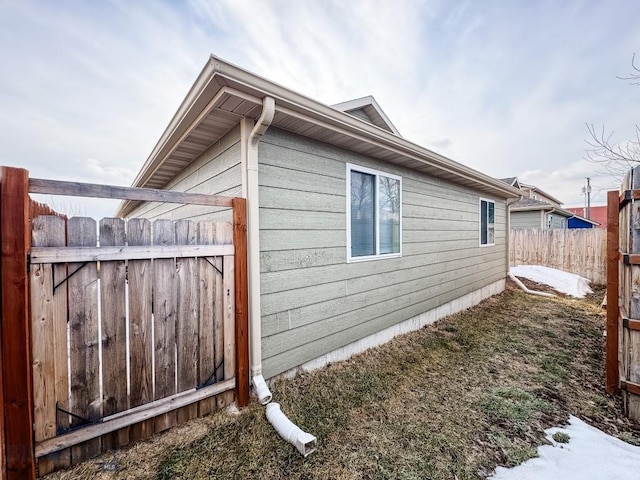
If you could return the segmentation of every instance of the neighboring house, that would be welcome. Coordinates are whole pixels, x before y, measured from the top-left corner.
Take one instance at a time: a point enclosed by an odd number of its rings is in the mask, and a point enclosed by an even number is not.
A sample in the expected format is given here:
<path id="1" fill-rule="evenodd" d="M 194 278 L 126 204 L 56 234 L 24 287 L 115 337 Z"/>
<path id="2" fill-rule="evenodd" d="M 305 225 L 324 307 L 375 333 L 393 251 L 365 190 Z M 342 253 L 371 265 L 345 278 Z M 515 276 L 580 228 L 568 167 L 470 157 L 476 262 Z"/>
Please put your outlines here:
<path id="1" fill-rule="evenodd" d="M 522 198 L 510 205 L 510 228 L 530 228 L 553 229 L 578 228 L 594 228 L 598 223 L 575 214 L 567 209 L 561 208 L 562 202 L 539 188 L 531 185 L 524 184 L 518 181 L 517 176 L 500 179 L 509 185 L 520 189 Z"/>
<path id="2" fill-rule="evenodd" d="M 597 223 L 597 228 L 607 228 L 607 206 L 606 205 L 602 206 L 590 206 L 590 214 L 589 216 L 590 220 Z M 586 207 L 569 207 L 565 209 L 575 214 L 582 217 L 586 218 Z"/>
<path id="3" fill-rule="evenodd" d="M 545 192 L 539 188 L 528 184 L 524 184 L 520 182 L 519 184 L 525 198 L 541 201 L 557 207 L 562 207 L 562 202 L 556 198 Z"/>
<path id="4" fill-rule="evenodd" d="M 248 208 L 249 286 L 252 375 L 273 376 L 304 364 L 315 367 L 338 360 L 475 304 L 503 290 L 508 267 L 506 203 L 520 194 L 516 188 L 403 139 L 371 96 L 330 107 L 211 56 L 135 180 L 134 186 L 247 197 Z M 228 212 L 215 208 L 124 201 L 119 207 L 118 216 L 155 218 L 229 219 Z"/>
<path id="5" fill-rule="evenodd" d="M 567 228 L 572 229 L 596 228 L 599 226 L 598 223 L 588 219 L 575 215 L 567 220 Z"/>

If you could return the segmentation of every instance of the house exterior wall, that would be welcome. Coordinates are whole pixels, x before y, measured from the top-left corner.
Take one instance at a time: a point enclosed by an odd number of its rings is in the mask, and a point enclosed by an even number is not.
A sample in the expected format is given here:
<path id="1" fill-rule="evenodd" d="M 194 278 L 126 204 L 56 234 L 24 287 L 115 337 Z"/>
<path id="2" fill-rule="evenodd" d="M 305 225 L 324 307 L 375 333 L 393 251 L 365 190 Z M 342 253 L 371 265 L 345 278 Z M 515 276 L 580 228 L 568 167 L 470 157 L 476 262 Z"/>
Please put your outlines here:
<path id="1" fill-rule="evenodd" d="M 240 146 L 240 130 L 238 126 L 231 130 L 222 138 L 210 147 L 188 166 L 174 177 L 163 189 L 192 193 L 201 193 L 219 195 L 231 197 L 241 196 L 242 188 Z M 230 209 L 225 208 L 195 205 L 185 205 L 154 202 L 145 202 L 133 211 L 128 217 L 176 219 L 209 220 L 231 221 Z"/>
<path id="2" fill-rule="evenodd" d="M 549 226 L 553 229 L 563 229 L 567 228 L 567 218 L 559 215 L 557 213 L 553 213 L 551 222 Z M 548 221 L 546 219 L 546 214 L 545 216 L 545 221 L 548 225 Z"/>
<path id="3" fill-rule="evenodd" d="M 512 211 L 510 214 L 510 228 L 541 228 L 542 226 L 541 214 L 539 210 L 534 211 Z"/>
<path id="4" fill-rule="evenodd" d="M 506 235 L 505 200 L 495 199 L 495 246 L 479 246 L 479 199 L 487 197 L 467 188 L 280 130 L 271 127 L 259 143 L 259 167 L 262 339 L 263 372 L 268 378 L 504 279 L 506 270 Z M 372 168 L 402 177 L 403 257 L 347 263 L 346 240 L 346 163 Z"/>
<path id="5" fill-rule="evenodd" d="M 528 187 L 522 187 L 523 193 L 524 191 L 526 197 L 534 199 L 548 203 L 555 206 L 560 207 L 561 204 L 545 195 L 538 190 L 535 191 Z"/>

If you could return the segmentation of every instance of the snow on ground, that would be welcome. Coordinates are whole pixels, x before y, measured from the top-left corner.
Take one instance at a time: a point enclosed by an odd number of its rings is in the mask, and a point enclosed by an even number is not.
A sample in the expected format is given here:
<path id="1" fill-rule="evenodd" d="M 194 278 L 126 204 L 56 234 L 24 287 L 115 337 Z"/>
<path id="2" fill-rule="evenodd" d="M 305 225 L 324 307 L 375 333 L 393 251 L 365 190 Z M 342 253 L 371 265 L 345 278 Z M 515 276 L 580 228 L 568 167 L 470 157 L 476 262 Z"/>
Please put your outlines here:
<path id="1" fill-rule="evenodd" d="M 544 445 L 538 448 L 539 458 L 532 459 L 514 468 L 498 467 L 490 480 L 569 480 L 573 479 L 588 480 L 638 480 L 640 476 L 640 447 L 630 445 L 591 426 L 571 415 L 569 426 L 560 428 L 555 427 L 545 431 L 547 438 L 553 445 Z M 564 444 L 556 442 L 552 439 L 552 435 L 560 431 L 570 436 L 569 442 Z"/>
<path id="2" fill-rule="evenodd" d="M 547 267 L 532 265 L 523 265 L 509 268 L 512 274 L 518 277 L 523 277 L 539 283 L 547 284 L 558 291 L 575 297 L 582 298 L 587 294 L 592 292 L 589 286 L 589 280 L 578 275 Z"/>

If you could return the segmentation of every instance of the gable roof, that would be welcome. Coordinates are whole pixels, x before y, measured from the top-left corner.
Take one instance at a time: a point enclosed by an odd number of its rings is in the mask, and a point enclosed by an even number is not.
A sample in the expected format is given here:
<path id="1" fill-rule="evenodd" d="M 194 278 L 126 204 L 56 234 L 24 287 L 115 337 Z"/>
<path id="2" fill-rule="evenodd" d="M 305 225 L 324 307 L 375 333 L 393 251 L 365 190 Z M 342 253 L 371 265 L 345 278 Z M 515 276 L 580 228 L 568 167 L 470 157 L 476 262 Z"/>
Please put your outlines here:
<path id="1" fill-rule="evenodd" d="M 501 178 L 500 180 L 516 188 L 520 188 L 520 184 L 517 177 L 508 177 L 506 178 Z"/>
<path id="2" fill-rule="evenodd" d="M 350 150 L 376 159 L 405 167 L 466 186 L 499 198 L 518 197 L 518 190 L 494 178 L 406 140 L 384 129 L 295 92 L 236 66 L 212 55 L 206 64 L 133 182 L 134 187 L 162 188 L 177 174 L 238 123 L 242 117 L 258 119 L 262 111 L 263 99 L 270 96 L 275 102 L 275 114 L 271 126 Z M 119 206 L 117 215 L 125 216 L 135 208 L 137 202 L 125 201 Z"/>
<path id="3" fill-rule="evenodd" d="M 348 101 L 332 105 L 332 107 L 340 111 L 353 115 L 396 135 L 401 136 L 399 132 L 378 104 L 373 96 L 366 96 L 364 97 Z"/>
<path id="4" fill-rule="evenodd" d="M 597 226 L 598 222 L 587 219 L 569 210 L 558 207 L 547 202 L 525 197 L 511 204 L 510 205 L 510 212 L 535 211 L 539 211 L 541 210 L 550 213 L 556 213 L 567 218 L 577 218 Z"/>
<path id="5" fill-rule="evenodd" d="M 561 201 L 539 188 L 538 187 L 520 182 L 517 177 L 507 177 L 505 178 L 501 178 L 500 180 L 510 185 L 522 190 L 528 189 L 532 192 L 538 192 L 543 196 L 556 203 L 561 206 L 562 202 Z"/>

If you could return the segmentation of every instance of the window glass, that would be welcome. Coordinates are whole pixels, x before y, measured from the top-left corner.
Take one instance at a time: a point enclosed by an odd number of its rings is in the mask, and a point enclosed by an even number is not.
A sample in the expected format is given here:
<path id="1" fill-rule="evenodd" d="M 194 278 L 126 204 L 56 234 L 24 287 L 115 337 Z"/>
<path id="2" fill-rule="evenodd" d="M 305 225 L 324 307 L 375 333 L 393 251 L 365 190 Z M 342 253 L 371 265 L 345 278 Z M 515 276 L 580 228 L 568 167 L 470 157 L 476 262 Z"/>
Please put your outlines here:
<path id="1" fill-rule="evenodd" d="M 380 254 L 396 253 L 400 253 L 400 181 L 389 177 L 379 176 L 379 216 Z"/>
<path id="2" fill-rule="evenodd" d="M 487 229 L 488 231 L 487 224 L 487 202 L 481 199 L 480 206 L 480 223 L 481 221 L 480 230 L 480 241 L 481 245 L 487 245 Z"/>
<path id="3" fill-rule="evenodd" d="M 348 200 L 348 259 L 366 259 L 384 256 L 401 256 L 402 248 L 402 181 L 400 177 L 364 167 L 347 164 L 348 188 L 347 196 Z"/>
<path id="4" fill-rule="evenodd" d="M 351 171 L 351 256 L 356 257 L 376 254 L 375 247 L 375 176 L 370 174 L 355 171 Z"/>
<path id="5" fill-rule="evenodd" d="M 494 217 L 495 213 L 495 206 L 494 202 L 488 202 L 488 214 L 487 237 L 487 244 L 494 244 L 495 242 L 494 234 L 495 228 L 495 221 Z"/>
<path id="6" fill-rule="evenodd" d="M 491 201 L 481 200 L 480 203 L 480 245 L 491 245 L 495 243 L 495 203 Z"/>

